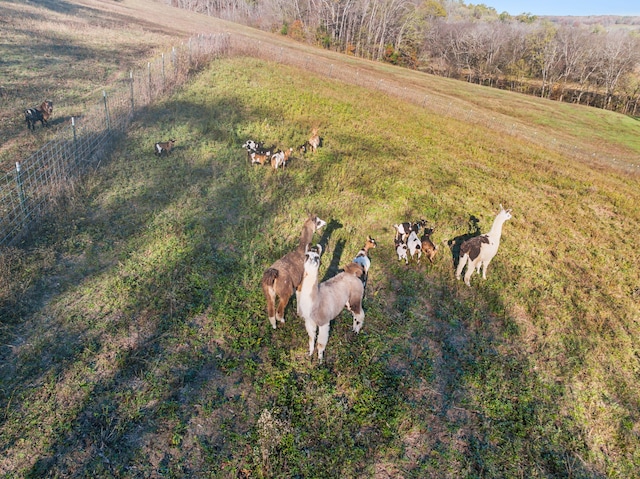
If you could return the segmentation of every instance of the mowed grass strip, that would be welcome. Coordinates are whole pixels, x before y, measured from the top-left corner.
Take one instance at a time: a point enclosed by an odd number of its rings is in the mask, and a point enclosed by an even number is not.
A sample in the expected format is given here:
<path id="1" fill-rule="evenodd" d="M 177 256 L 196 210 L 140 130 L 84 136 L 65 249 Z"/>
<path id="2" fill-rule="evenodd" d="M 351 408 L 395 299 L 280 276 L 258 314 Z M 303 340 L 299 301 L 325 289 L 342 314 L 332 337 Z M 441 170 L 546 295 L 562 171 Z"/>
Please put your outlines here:
<path id="1" fill-rule="evenodd" d="M 636 232 L 639 221 L 637 179 L 604 169 L 592 169 L 551 152 L 465 122 L 439 117 L 389 96 L 313 76 L 299 70 L 249 58 L 218 61 L 177 94 L 141 113 L 107 165 L 73 188 L 29 242 L 2 255 L 2 354 L 0 410 L 0 471 L 9 477 L 71 476 L 116 477 L 368 477 L 385 474 L 395 477 L 631 477 L 639 467 L 637 347 L 639 307 Z M 329 223 L 315 238 L 327 243 L 320 276 L 329 276 L 353 258 L 369 234 L 377 239 L 364 305 L 366 317 L 362 333 L 354 335 L 346 311 L 333 322 L 323 366 L 307 358 L 307 334 L 293 304 L 286 310 L 286 324 L 270 329 L 259 284 L 264 269 L 295 246 L 306 214 L 315 213 Z M 455 280 L 450 242 L 475 230 L 488 231 L 500 204 L 514 210 L 485 282 L 475 275 L 470 288 Z M 434 264 L 398 263 L 393 246 L 393 223 L 423 218 L 432 226 L 439 251 Z M 286 149 L 304 143 L 315 126 L 324 143 L 315 155 L 296 153 L 285 171 L 250 165 L 241 143 L 250 138 Z M 154 142 L 176 137 L 173 154 L 160 158 L 153 155 Z"/>

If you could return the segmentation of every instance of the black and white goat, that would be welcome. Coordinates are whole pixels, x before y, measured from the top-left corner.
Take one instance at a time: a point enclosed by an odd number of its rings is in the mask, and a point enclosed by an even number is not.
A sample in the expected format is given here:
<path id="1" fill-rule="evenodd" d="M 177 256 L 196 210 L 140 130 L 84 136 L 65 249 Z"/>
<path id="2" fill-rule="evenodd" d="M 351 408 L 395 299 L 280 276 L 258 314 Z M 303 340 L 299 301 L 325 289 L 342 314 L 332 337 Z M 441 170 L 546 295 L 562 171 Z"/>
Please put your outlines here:
<path id="1" fill-rule="evenodd" d="M 398 261 L 405 260 L 405 264 L 408 264 L 408 248 L 406 243 L 402 242 L 402 240 L 400 239 L 396 239 L 395 242 L 395 246 L 396 252 L 398 256 Z"/>
<path id="2" fill-rule="evenodd" d="M 412 230 L 409 235 L 406 243 L 408 250 L 409 256 L 412 260 L 416 259 L 419 264 L 422 253 L 422 244 L 415 231 Z M 417 254 L 417 258 L 413 257 Z"/>
<path id="3" fill-rule="evenodd" d="M 160 157 L 164 156 L 168 156 L 172 150 L 176 142 L 175 138 L 164 142 L 159 142 L 155 143 L 154 147 L 154 151 L 155 155 Z"/>
<path id="4" fill-rule="evenodd" d="M 394 224 L 393 226 L 396 231 L 395 240 L 400 240 L 406 243 L 409 236 L 412 231 L 417 234 L 420 228 L 426 226 L 426 220 L 422 219 L 413 223 L 409 222 L 406 222 L 398 224 Z"/>
<path id="5" fill-rule="evenodd" d="M 264 165 L 270 162 L 271 156 L 274 152 L 275 146 L 265 147 L 263 142 L 252 140 L 247 140 L 242 146 L 247 152 L 248 161 L 252 164 L 257 164 Z"/>
<path id="6" fill-rule="evenodd" d="M 29 108 L 24 111 L 25 115 L 25 121 L 29 130 L 35 130 L 35 126 L 38 121 L 41 121 L 41 127 L 48 126 L 48 121 L 51 116 L 53 112 L 53 102 L 50 100 L 45 100 L 39 107 Z"/>

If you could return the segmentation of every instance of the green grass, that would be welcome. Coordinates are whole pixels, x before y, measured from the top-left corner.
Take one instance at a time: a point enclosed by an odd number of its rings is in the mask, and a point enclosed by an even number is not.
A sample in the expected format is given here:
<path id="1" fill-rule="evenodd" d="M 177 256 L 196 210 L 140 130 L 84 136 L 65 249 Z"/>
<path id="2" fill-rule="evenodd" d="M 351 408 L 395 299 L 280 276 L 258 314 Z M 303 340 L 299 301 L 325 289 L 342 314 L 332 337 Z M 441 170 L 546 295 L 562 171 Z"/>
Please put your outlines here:
<path id="1" fill-rule="evenodd" d="M 30 241 L 3 253 L 1 265 L 0 471 L 7 477 L 632 477 L 640 467 L 637 353 L 639 307 L 636 232 L 639 222 L 637 178 L 607 168 L 593 168 L 499 132 L 438 115 L 384 94 L 326 80 L 296 69 L 244 57 L 218 61 L 181 91 L 141 113 L 108 164 L 73 189 Z M 259 284 L 264 269 L 295 246 L 306 214 L 314 212 L 331 224 L 315 238 L 327 241 L 320 276 L 351 260 L 369 234 L 377 239 L 364 305 L 366 317 L 362 333 L 354 335 L 346 311 L 333 322 L 324 365 L 306 357 L 307 335 L 291 304 L 284 325 L 270 329 Z M 474 216 L 481 231 L 488 231 L 500 204 L 514 209 L 485 282 L 474 275 L 471 289 L 455 279 L 448 241 L 473 231 Z M 433 265 L 399 264 L 393 249 L 393 223 L 422 217 L 435 225 L 434 241 L 441 247 Z M 249 137 L 286 147 L 300 145 L 317 125 L 325 145 L 315 154 L 297 155 L 285 171 L 249 166 L 241 144 Z M 171 136 L 179 140 L 172 156 L 158 159 L 151 153 L 154 140 Z"/>

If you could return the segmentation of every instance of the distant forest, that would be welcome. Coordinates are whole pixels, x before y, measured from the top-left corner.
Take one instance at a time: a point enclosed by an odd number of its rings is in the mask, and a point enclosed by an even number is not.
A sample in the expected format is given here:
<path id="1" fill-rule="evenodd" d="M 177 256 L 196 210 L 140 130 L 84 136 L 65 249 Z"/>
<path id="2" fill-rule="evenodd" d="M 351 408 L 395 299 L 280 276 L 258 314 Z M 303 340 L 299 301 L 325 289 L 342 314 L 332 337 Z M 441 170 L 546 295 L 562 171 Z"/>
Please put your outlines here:
<path id="1" fill-rule="evenodd" d="M 526 13 L 513 16 L 482 4 L 466 4 L 461 0 L 165 0 L 175 6 L 270 31 L 351 55 L 390 63 L 439 75 L 558 100 L 583 104 L 638 116 L 640 111 L 640 17 L 599 16 L 595 17 L 539 17 Z"/>

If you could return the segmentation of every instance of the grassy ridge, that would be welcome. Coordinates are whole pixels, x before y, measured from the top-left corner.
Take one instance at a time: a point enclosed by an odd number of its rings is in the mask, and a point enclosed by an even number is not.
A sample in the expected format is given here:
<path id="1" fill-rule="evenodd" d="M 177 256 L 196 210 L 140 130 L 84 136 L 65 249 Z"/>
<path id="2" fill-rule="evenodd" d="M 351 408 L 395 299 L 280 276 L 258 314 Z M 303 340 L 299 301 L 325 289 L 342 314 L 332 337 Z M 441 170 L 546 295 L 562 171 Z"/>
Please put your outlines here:
<path id="1" fill-rule="evenodd" d="M 78 185 L 25 250 L 10 250 L 2 258 L 2 345 L 0 440 L 0 470 L 9 477 L 78 476 L 105 477 L 370 477 L 374 475 L 398 477 L 631 477 L 639 467 L 637 360 L 639 259 L 633 239 L 639 218 L 637 180 L 612 171 L 589 169 L 558 155 L 465 122 L 446 119 L 380 94 L 324 80 L 294 69 L 250 59 L 221 60 L 186 89 L 142 115 L 103 172 Z M 351 259 L 369 233 L 378 240 L 364 306 L 367 314 L 362 334 L 354 337 L 347 313 L 334 321 L 323 367 L 305 358 L 306 332 L 290 306 L 285 326 L 271 331 L 258 285 L 263 269 L 296 244 L 303 218 L 312 211 L 330 223 L 322 238 L 328 244 L 321 273 L 329 274 Z M 484 283 L 474 276 L 472 289 L 455 281 L 448 241 L 475 230 L 488 231 L 499 204 L 514 208 L 514 218 L 505 224 L 501 248 Z M 404 267 L 393 254 L 391 224 L 422 217 L 433 223 L 441 250 L 434 265 Z M 286 172 L 250 167 L 240 146 L 248 136 L 286 147 L 302 143 L 313 126 L 318 126 L 326 144 L 317 154 L 295 158 Z M 151 153 L 154 140 L 174 136 L 179 146 L 170 158 L 156 159 Z"/>

